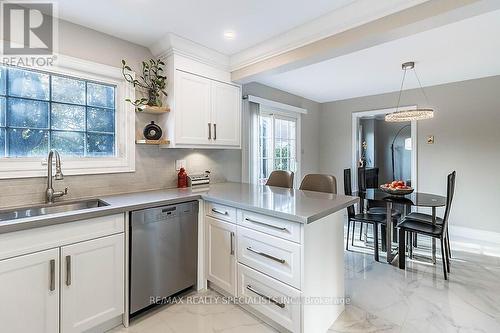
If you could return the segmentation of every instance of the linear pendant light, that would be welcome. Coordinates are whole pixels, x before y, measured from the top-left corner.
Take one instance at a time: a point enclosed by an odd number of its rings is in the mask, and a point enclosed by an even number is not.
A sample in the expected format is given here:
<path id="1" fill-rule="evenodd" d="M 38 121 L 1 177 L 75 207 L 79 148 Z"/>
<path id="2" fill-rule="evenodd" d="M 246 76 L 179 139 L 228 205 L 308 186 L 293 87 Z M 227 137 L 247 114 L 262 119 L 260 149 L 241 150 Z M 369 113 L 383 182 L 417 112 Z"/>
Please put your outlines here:
<path id="1" fill-rule="evenodd" d="M 429 104 L 428 100 L 419 78 L 415 70 L 415 62 L 407 62 L 402 64 L 402 68 L 404 72 L 400 90 L 397 104 L 396 111 L 385 115 L 385 121 L 390 122 L 401 122 L 422 120 L 426 119 L 430 119 L 434 117 L 434 109 L 430 108 L 420 108 L 409 110 L 398 111 L 403 90 L 406 76 L 408 70 L 413 70 L 419 84 L 421 90 L 426 100 L 427 104 Z"/>

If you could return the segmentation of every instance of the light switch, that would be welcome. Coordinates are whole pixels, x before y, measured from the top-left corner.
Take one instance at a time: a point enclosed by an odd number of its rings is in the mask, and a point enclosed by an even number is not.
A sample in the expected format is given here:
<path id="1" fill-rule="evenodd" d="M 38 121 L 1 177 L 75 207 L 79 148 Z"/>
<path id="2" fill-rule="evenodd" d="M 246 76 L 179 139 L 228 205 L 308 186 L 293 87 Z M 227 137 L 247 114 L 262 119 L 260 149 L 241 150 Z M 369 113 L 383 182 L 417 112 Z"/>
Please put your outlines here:
<path id="1" fill-rule="evenodd" d="M 182 168 L 186 169 L 186 160 L 176 160 L 176 170 L 178 171 Z"/>

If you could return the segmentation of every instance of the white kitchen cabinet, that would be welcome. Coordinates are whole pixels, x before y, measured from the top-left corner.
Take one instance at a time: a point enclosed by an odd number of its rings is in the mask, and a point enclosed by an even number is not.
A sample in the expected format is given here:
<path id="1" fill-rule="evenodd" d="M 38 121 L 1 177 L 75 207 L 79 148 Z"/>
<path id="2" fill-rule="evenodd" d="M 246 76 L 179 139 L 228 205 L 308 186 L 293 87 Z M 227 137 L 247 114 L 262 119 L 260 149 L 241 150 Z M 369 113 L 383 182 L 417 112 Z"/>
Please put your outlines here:
<path id="1" fill-rule="evenodd" d="M 176 86 L 175 115 L 175 141 L 177 144 L 196 145 L 208 145 L 212 143 L 211 139 L 209 135 L 212 130 L 211 117 L 211 112 L 212 108 L 211 101 L 211 93 L 212 89 L 211 80 L 189 73 L 181 71 L 176 71 L 176 78 L 175 82 Z"/>
<path id="2" fill-rule="evenodd" d="M 63 333 L 81 332 L 99 325 L 123 313 L 124 309 L 124 234 L 118 234 L 62 247 L 61 252 L 62 269 L 61 298 L 61 327 Z"/>
<path id="3" fill-rule="evenodd" d="M 225 222 L 206 216 L 206 254 L 207 280 L 211 282 L 231 295 L 235 296 L 237 291 L 236 255 L 235 256 L 236 246 L 235 241 L 236 225 L 231 223 Z"/>
<path id="4" fill-rule="evenodd" d="M 213 128 L 213 139 L 212 144 L 215 145 L 240 147 L 240 125 L 241 92 L 239 87 L 228 84 L 215 81 L 212 81 L 212 113 L 211 120 Z"/>
<path id="5" fill-rule="evenodd" d="M 0 261 L 0 331 L 12 333 L 24 333 L 28 332 L 47 333 L 59 333 L 59 249 L 50 249 L 50 250 L 29 254 Z"/>
<path id="6" fill-rule="evenodd" d="M 166 129 L 165 137 L 170 140 L 170 144 L 161 147 L 166 148 L 241 148 L 241 87 L 233 84 L 215 80 L 200 74 L 183 69 L 171 68 L 168 74 L 173 79 L 169 86 L 167 102 L 171 109 L 165 117 L 160 120 L 160 126 Z"/>

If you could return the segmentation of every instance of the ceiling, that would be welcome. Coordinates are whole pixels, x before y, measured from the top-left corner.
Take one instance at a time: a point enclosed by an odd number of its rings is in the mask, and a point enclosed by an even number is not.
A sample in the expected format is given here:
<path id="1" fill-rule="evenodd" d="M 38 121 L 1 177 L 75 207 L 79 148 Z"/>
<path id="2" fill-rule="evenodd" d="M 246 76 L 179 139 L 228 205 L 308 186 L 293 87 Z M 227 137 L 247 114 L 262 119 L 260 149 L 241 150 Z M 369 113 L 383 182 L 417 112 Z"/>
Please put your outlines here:
<path id="1" fill-rule="evenodd" d="M 401 63 L 415 60 L 417 72 L 424 86 L 428 86 L 496 75 L 500 75 L 500 37 L 500 9 L 424 32 L 342 56 L 279 74 L 271 74 L 258 80 L 260 83 L 320 102 L 325 102 L 397 91 L 400 87 L 402 75 Z M 405 84 L 405 89 L 416 88 L 418 84 L 414 76 L 410 74 Z"/>
<path id="2" fill-rule="evenodd" d="M 355 2 L 356 0 L 213 0 L 104 0 L 56 0 L 58 4 L 59 18 L 78 24 L 148 47 L 170 32 L 178 35 L 227 55 L 232 55 L 263 41 L 339 8 Z M 224 39 L 223 34 L 227 30 L 233 30 L 236 34 L 236 38 L 229 40 Z"/>

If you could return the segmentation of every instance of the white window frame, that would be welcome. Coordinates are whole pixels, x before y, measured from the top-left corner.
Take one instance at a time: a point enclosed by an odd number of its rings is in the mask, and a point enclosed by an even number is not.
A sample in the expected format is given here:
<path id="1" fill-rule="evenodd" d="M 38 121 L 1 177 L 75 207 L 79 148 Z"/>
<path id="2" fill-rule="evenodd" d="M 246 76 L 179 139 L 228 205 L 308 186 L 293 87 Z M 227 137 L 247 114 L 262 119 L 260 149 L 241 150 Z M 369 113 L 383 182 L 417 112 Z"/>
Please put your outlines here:
<path id="1" fill-rule="evenodd" d="M 27 69 L 36 69 L 55 74 L 70 76 L 87 80 L 95 81 L 115 86 L 115 149 L 116 155 L 112 157 L 62 157 L 62 166 L 64 175 L 76 175 L 135 172 L 135 111 L 133 106 L 125 101 L 126 97 L 135 100 L 135 89 L 123 79 L 121 68 L 106 65 L 62 55 L 55 55 L 57 60 L 53 66 L 41 68 L 25 67 Z M 46 157 L 6 157 L 0 159 L 0 179 L 38 177 L 47 176 L 47 162 Z"/>
<path id="2" fill-rule="evenodd" d="M 295 153 L 296 165 L 296 169 L 294 172 L 296 179 L 301 173 L 301 166 L 302 162 L 301 153 L 301 113 L 293 112 L 289 112 L 285 110 L 262 105 L 261 107 L 259 117 L 260 115 L 273 116 L 273 132 L 272 141 L 273 139 L 272 151 L 273 157 L 275 150 L 275 143 L 274 128 L 275 124 L 274 119 L 293 120 L 296 122 L 296 130 L 295 137 L 296 149 Z M 258 182 L 260 179 L 256 179 L 253 181 Z M 256 163 L 260 166 L 260 160 Z M 297 184 L 294 181 L 294 188 Z M 259 154 L 256 158 L 260 159 Z M 258 177 L 258 171 L 256 176 Z"/>

